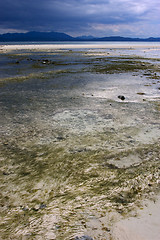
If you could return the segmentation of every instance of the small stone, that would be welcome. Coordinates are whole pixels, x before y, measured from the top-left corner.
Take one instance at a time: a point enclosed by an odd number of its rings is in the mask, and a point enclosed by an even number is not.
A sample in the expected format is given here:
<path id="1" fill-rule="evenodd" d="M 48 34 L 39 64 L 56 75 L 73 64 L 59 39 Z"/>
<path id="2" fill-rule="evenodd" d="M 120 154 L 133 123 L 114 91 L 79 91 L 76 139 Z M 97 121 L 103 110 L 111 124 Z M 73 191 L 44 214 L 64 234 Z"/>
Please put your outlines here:
<path id="1" fill-rule="evenodd" d="M 75 237 L 75 239 L 73 240 L 92 240 L 94 239 L 90 237 L 86 235 L 86 236 L 79 237 Z"/>
<path id="2" fill-rule="evenodd" d="M 43 209 L 46 208 L 46 204 L 40 204 L 39 209 Z"/>
<path id="3" fill-rule="evenodd" d="M 59 225 L 55 225 L 55 229 L 57 230 L 61 228 L 61 226 Z"/>
<path id="4" fill-rule="evenodd" d="M 65 139 L 63 136 L 57 136 L 57 138 L 56 136 L 57 140 L 61 141 Z"/>
<path id="5" fill-rule="evenodd" d="M 7 175 L 6 176 L 10 174 L 6 172 L 3 172 L 3 175 Z"/>
<path id="6" fill-rule="evenodd" d="M 125 98 L 123 95 L 119 95 L 118 98 L 122 100 L 122 101 L 126 99 Z"/>
<path id="7" fill-rule="evenodd" d="M 22 209 L 23 211 L 27 211 L 30 210 L 26 207 L 23 207 Z"/>
<path id="8" fill-rule="evenodd" d="M 37 211 L 40 209 L 38 207 L 34 207 L 30 210 Z"/>
<path id="9" fill-rule="evenodd" d="M 110 229 L 106 227 L 103 227 L 102 230 L 105 231 L 110 232 Z"/>

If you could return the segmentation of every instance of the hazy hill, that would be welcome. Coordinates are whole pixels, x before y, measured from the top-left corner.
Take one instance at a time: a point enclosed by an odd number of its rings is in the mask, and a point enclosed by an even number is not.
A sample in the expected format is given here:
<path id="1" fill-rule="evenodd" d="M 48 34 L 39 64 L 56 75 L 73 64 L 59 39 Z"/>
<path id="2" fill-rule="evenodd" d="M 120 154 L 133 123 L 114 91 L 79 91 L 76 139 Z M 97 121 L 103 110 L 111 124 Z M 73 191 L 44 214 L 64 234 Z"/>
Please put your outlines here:
<path id="1" fill-rule="evenodd" d="M 37 41 L 61 41 L 147 41 L 151 42 L 160 41 L 160 38 L 152 38 L 152 37 L 145 39 L 136 38 L 132 38 L 116 36 L 107 37 L 97 38 L 92 36 L 88 36 L 72 37 L 64 33 L 54 32 L 39 32 L 31 31 L 33 32 L 21 33 L 13 33 L 1 34 L 0 37 L 0 42 L 9 42 L 28 41 Z"/>
<path id="2" fill-rule="evenodd" d="M 4 42 L 11 41 L 70 41 L 74 40 L 74 38 L 64 33 L 52 32 L 36 32 L 32 31 L 34 32 L 20 33 L 9 33 L 0 35 L 0 41 Z"/>
<path id="3" fill-rule="evenodd" d="M 152 37 L 143 39 L 141 38 L 134 38 L 124 37 L 116 36 L 112 36 L 110 37 L 97 38 L 98 41 L 150 41 L 148 42 L 153 41 L 160 41 L 160 38 L 150 38 Z"/>

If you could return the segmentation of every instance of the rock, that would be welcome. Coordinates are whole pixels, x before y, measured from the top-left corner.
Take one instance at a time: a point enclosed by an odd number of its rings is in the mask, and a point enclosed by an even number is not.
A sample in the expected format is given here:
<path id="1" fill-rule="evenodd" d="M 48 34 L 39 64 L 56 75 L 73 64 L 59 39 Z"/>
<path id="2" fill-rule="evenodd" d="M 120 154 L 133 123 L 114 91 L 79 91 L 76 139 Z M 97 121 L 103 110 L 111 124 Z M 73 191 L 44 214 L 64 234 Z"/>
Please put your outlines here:
<path id="1" fill-rule="evenodd" d="M 79 237 L 75 237 L 75 239 L 73 240 L 92 240 L 94 239 L 90 237 L 86 235 L 86 236 Z"/>
<path id="2" fill-rule="evenodd" d="M 23 211 L 27 211 L 30 210 L 26 207 L 23 207 L 22 209 Z"/>
<path id="3" fill-rule="evenodd" d="M 62 136 L 57 136 L 57 138 L 56 136 L 57 140 L 61 141 L 66 139 Z"/>
<path id="4" fill-rule="evenodd" d="M 31 209 L 31 210 L 36 211 L 40 210 L 39 209 L 39 207 L 37 206 L 32 208 Z"/>
<path id="5" fill-rule="evenodd" d="M 43 59 L 42 62 L 42 64 L 51 64 L 52 62 L 47 59 Z"/>
<path id="6" fill-rule="evenodd" d="M 6 176 L 11 174 L 7 173 L 9 172 L 3 172 L 3 175 L 7 175 Z"/>
<path id="7" fill-rule="evenodd" d="M 118 98 L 122 100 L 122 101 L 126 99 L 125 98 L 123 95 L 119 95 Z"/>
<path id="8" fill-rule="evenodd" d="M 55 229 L 57 230 L 61 228 L 61 226 L 59 225 L 55 225 Z"/>
<path id="9" fill-rule="evenodd" d="M 47 207 L 46 204 L 40 204 L 39 209 L 43 209 Z"/>

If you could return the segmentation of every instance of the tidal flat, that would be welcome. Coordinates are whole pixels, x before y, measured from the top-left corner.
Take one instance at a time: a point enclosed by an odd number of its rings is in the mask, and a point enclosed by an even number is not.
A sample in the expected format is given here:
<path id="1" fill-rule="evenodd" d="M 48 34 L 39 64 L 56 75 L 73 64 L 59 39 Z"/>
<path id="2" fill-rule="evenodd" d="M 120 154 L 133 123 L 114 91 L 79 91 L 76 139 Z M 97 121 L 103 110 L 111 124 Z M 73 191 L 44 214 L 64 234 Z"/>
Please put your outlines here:
<path id="1" fill-rule="evenodd" d="M 143 208 L 143 199 L 155 201 L 160 189 L 160 50 L 148 48 L 125 48 L 51 49 L 41 49 L 19 49 L 4 51 L 2 45 L 0 53 L 0 143 L 0 206 L 1 210 L 0 223 L 0 239 L 44 239 L 73 240 L 78 236 L 88 235 L 95 240 L 114 240 L 111 229 L 117 220 L 131 216 L 137 217 L 137 209 Z M 123 101 L 117 96 L 125 96 Z"/>

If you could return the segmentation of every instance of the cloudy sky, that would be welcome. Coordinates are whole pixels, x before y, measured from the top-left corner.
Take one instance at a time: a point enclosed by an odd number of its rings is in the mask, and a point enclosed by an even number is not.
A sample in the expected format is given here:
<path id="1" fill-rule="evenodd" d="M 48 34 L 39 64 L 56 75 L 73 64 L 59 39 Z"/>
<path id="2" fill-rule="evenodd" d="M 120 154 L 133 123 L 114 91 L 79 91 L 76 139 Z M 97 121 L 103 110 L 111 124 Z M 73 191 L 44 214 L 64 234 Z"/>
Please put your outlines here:
<path id="1" fill-rule="evenodd" d="M 0 0 L 0 33 L 13 32 L 42 31 L 55 31 L 62 32 L 72 35 L 70 36 L 91 35 L 99 37 L 103 36 L 146 37 L 160 37 L 160 0 Z"/>

